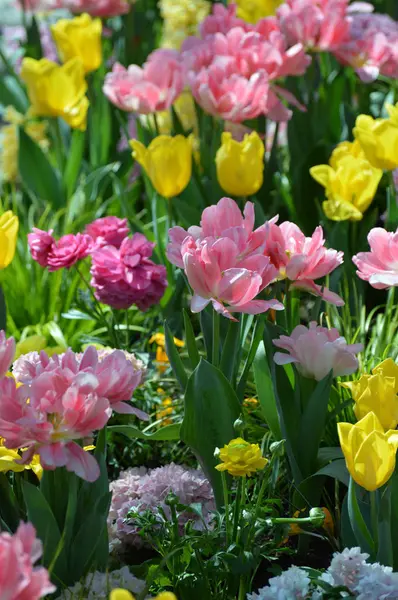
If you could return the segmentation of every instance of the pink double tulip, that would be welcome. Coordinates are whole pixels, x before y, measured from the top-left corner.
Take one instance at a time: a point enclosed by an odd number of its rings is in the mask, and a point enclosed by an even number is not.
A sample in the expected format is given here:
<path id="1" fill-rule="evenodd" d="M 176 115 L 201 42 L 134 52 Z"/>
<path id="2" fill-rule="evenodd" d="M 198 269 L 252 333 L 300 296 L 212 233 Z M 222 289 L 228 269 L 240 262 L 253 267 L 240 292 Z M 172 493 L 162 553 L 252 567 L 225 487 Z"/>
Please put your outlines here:
<path id="1" fill-rule="evenodd" d="M 56 591 L 55 586 L 51 583 L 47 569 L 36 565 L 43 553 L 41 541 L 36 536 L 36 532 L 32 524 L 21 522 L 16 532 L 12 535 L 5 531 L 0 533 L 0 599 L 5 600 L 38 600 Z"/>
<path id="2" fill-rule="evenodd" d="M 334 377 L 353 374 L 358 368 L 358 361 L 356 354 L 364 349 L 362 344 L 347 345 L 345 338 L 341 337 L 337 329 L 329 329 L 317 326 L 316 322 L 311 322 L 308 328 L 302 325 L 295 327 L 290 336 L 283 336 L 273 341 L 274 345 L 287 351 L 287 353 L 276 352 L 274 356 L 275 363 L 279 365 L 294 363 L 298 371 L 305 377 L 320 381 L 332 370 Z"/>
<path id="3" fill-rule="evenodd" d="M 251 25 L 236 16 L 236 6 L 232 4 L 225 6 L 221 3 L 215 3 L 211 14 L 206 17 L 200 25 L 199 31 L 202 38 L 206 38 L 207 36 L 211 36 L 217 33 L 226 33 L 234 27 L 241 27 L 247 30 L 252 29 Z"/>
<path id="4" fill-rule="evenodd" d="M 134 111 L 142 114 L 146 114 L 169 109 L 181 93 L 184 86 L 183 71 L 178 52 L 170 49 L 158 49 L 151 54 L 142 68 L 136 65 L 130 65 L 127 69 L 119 63 L 114 64 L 112 71 L 106 75 L 103 88 L 103 92 L 112 103 L 121 109 L 127 111 Z"/>
<path id="5" fill-rule="evenodd" d="M 368 282 L 373 287 L 377 289 L 386 289 L 392 287 L 398 286 L 398 229 L 394 232 L 388 232 L 381 228 L 373 228 L 368 235 L 368 240 L 370 247 L 370 252 L 361 252 L 353 257 L 353 261 L 357 268 L 357 274 L 359 278 Z"/>

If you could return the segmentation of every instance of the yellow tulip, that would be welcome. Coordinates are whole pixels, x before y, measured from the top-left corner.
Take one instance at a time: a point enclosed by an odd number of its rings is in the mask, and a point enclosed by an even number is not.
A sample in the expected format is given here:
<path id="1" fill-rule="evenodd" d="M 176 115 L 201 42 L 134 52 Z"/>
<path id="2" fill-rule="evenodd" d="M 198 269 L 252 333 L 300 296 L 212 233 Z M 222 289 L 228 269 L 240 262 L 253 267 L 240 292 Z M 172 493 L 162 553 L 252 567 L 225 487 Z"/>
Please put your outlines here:
<path id="1" fill-rule="evenodd" d="M 15 472 L 21 472 L 25 470 L 32 470 L 40 480 L 42 476 L 43 469 L 40 463 L 40 459 L 38 455 L 34 455 L 30 463 L 25 465 L 18 462 L 21 458 L 20 454 L 15 450 L 8 449 L 3 444 L 3 439 L 0 437 L 0 473 L 5 473 L 10 471 Z"/>
<path id="2" fill-rule="evenodd" d="M 7 211 L 1 215 L 0 220 L 0 269 L 4 269 L 10 264 L 14 257 L 15 253 L 19 223 L 18 217 L 11 211 Z"/>
<path id="3" fill-rule="evenodd" d="M 72 19 L 61 19 L 54 24 L 51 28 L 52 34 L 59 54 L 62 62 L 66 62 L 73 58 L 78 57 L 82 60 L 85 72 L 88 73 L 98 69 L 102 61 L 102 47 L 101 43 L 102 25 L 101 19 L 97 18 L 94 19 L 89 15 L 85 13 Z"/>
<path id="4" fill-rule="evenodd" d="M 379 420 L 373 412 L 369 412 L 366 416 L 355 424 L 345 423 L 338 423 L 338 433 L 347 468 L 354 481 L 369 491 L 373 491 L 384 485 L 390 478 L 395 469 L 397 445 L 397 433 L 392 430 L 385 433 Z"/>
<path id="5" fill-rule="evenodd" d="M 62 117 L 72 128 L 84 131 L 86 127 L 86 121 L 89 102 L 86 96 L 87 84 L 84 77 L 84 68 L 81 59 L 76 57 L 61 66 L 47 59 L 35 60 L 29 57 L 22 60 L 21 77 L 27 86 L 29 98 L 32 105 L 32 112 L 38 116 L 57 117 Z"/>
<path id="6" fill-rule="evenodd" d="M 325 188 L 327 200 L 322 203 L 322 207 L 326 216 L 330 219 L 335 221 L 350 220 L 354 221 L 361 220 L 365 212 L 373 200 L 383 173 L 381 169 L 374 168 L 364 156 L 359 144 L 345 142 L 336 148 L 331 157 L 329 165 L 318 165 L 311 168 L 310 173 L 313 178 Z"/>
<path id="7" fill-rule="evenodd" d="M 147 149 L 143 144 L 137 140 L 131 140 L 130 144 L 133 149 L 133 157 L 138 163 L 142 165 L 156 190 L 159 194 L 169 199 L 181 193 L 187 186 L 190 180 L 192 171 L 192 145 L 193 141 L 192 136 L 186 137 L 180 135 L 174 136 L 160 135 L 151 141 Z"/>
<path id="8" fill-rule="evenodd" d="M 220 185 L 226 193 L 236 196 L 247 196 L 255 194 L 260 188 L 263 182 L 264 160 L 264 145 L 256 131 L 249 135 L 245 135 L 243 141 L 239 142 L 233 139 L 231 133 L 227 132 L 223 132 L 222 137 L 222 143 L 216 154 L 217 177 Z"/>
<path id="9" fill-rule="evenodd" d="M 250 475 L 258 470 L 262 470 L 269 461 L 261 455 L 261 447 L 257 444 L 251 444 L 240 437 L 232 440 L 220 450 L 219 457 L 222 462 L 214 468 L 220 471 L 226 471 L 234 476 L 241 476 Z"/>
<path id="10" fill-rule="evenodd" d="M 237 16 L 250 23 L 255 23 L 262 18 L 270 16 L 275 14 L 276 10 L 284 0 L 229 0 L 229 4 L 233 3 L 237 5 Z"/>
<path id="11" fill-rule="evenodd" d="M 370 116 L 366 115 L 362 115 L 358 116 L 355 127 L 353 130 L 355 137 L 361 145 L 368 161 L 376 168 L 387 170 L 392 170 L 398 167 L 398 124 L 395 120 L 395 111 L 392 119 L 374 119 Z"/>

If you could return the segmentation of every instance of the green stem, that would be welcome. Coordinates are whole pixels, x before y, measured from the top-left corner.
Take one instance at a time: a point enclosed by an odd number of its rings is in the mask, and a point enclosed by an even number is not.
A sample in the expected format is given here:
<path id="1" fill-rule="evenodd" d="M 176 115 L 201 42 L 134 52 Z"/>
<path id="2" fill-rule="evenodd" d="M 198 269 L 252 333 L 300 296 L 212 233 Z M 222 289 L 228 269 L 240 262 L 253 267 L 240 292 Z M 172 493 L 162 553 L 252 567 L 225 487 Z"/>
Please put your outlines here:
<path id="1" fill-rule="evenodd" d="M 238 596 L 238 600 L 245 600 L 246 596 L 246 578 L 243 574 L 240 578 L 239 591 Z"/>
<path id="2" fill-rule="evenodd" d="M 258 518 L 259 511 L 260 509 L 261 503 L 268 480 L 266 473 L 264 473 L 261 485 L 257 499 L 255 507 L 254 514 L 251 526 L 249 532 L 247 540 L 248 540 L 248 546 L 250 546 L 251 539 L 257 518 Z"/>
<path id="3" fill-rule="evenodd" d="M 126 349 L 128 352 L 129 344 L 129 313 L 127 308 L 125 311 L 125 316 L 126 334 L 125 339 L 126 345 Z"/>
<path id="4" fill-rule="evenodd" d="M 64 173 L 65 161 L 63 142 L 58 118 L 53 118 L 51 121 L 52 134 L 57 161 L 58 167 L 61 173 Z"/>
<path id="5" fill-rule="evenodd" d="M 246 478 L 244 475 L 240 480 L 237 492 L 236 499 L 234 519 L 234 525 L 233 538 L 238 546 L 240 536 L 240 530 L 239 525 L 242 509 L 244 505 L 245 501 L 245 490 Z"/>
<path id="6" fill-rule="evenodd" d="M 226 547 L 228 548 L 230 543 L 229 528 L 230 530 L 229 515 L 229 499 L 228 490 L 225 472 L 221 472 L 221 476 L 223 489 L 224 502 L 225 518 L 226 540 Z"/>
<path id="7" fill-rule="evenodd" d="M 377 556 L 379 543 L 378 536 L 378 504 L 377 491 L 369 492 L 370 497 L 371 519 L 373 537 L 375 549 L 375 556 Z"/>
<path id="8" fill-rule="evenodd" d="M 220 335 L 220 314 L 215 310 L 213 310 L 213 328 L 212 335 L 213 333 L 212 342 L 212 364 L 218 368 L 219 362 L 219 357 Z"/>

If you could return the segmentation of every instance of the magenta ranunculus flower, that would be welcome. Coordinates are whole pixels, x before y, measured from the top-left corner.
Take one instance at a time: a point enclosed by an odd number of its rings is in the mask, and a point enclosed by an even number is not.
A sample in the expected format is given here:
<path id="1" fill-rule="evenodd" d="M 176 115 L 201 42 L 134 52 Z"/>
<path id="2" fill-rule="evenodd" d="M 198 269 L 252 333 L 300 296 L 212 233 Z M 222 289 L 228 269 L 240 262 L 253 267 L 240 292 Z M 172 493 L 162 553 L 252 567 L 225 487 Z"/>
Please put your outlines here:
<path id="1" fill-rule="evenodd" d="M 36 532 L 32 524 L 21 522 L 14 536 L 7 532 L 0 533 L 0 563 L 2 567 L 0 571 L 0 597 L 4 600 L 39 600 L 55 591 L 56 587 L 51 583 L 47 569 L 43 567 L 34 565 L 42 556 L 42 543 L 36 536 Z"/>
<path id="2" fill-rule="evenodd" d="M 85 234 L 76 233 L 78 234 L 68 234 L 63 236 L 52 244 L 47 260 L 48 271 L 56 271 L 62 268 L 69 268 L 89 255 L 92 249 L 92 241 L 91 237 Z"/>
<path id="3" fill-rule="evenodd" d="M 275 363 L 279 365 L 294 363 L 298 371 L 305 377 L 321 381 L 332 369 L 334 377 L 353 374 L 358 367 L 357 353 L 363 350 L 363 344 L 347 345 L 345 338 L 341 337 L 337 329 L 329 329 L 318 326 L 316 322 L 311 322 L 308 328 L 303 325 L 296 326 L 290 336 L 283 336 L 273 341 L 274 345 L 289 352 L 287 353 L 275 352 L 274 359 Z"/>
<path id="4" fill-rule="evenodd" d="M 92 255 L 91 284 L 94 288 L 96 298 L 101 302 L 118 309 L 125 309 L 136 304 L 140 310 L 146 310 L 154 304 L 158 303 L 163 295 L 167 285 L 166 268 L 162 265 L 155 264 L 150 258 L 154 246 L 143 234 L 137 233 L 133 237 L 124 239 L 119 249 L 109 245 L 94 251 Z"/>
<path id="5" fill-rule="evenodd" d="M 96 247 L 102 247 L 106 245 L 111 245 L 120 248 L 122 241 L 126 238 L 130 231 L 126 218 L 122 219 L 115 216 L 109 216 L 100 218 L 87 225 L 84 232 L 91 237 L 94 242 Z"/>
<path id="6" fill-rule="evenodd" d="M 358 269 L 357 274 L 360 279 L 368 281 L 371 286 L 377 289 L 383 289 L 398 286 L 398 229 L 394 232 L 389 232 L 381 228 L 373 228 L 368 235 L 368 240 L 370 247 L 370 252 L 361 252 L 353 257 L 353 261 Z"/>
<path id="7" fill-rule="evenodd" d="M 33 228 L 33 232 L 28 234 L 28 242 L 31 255 L 34 260 L 43 267 L 48 267 L 48 256 L 51 250 L 52 246 L 55 240 L 52 234 L 53 229 L 47 232 L 37 228 Z"/>
<path id="8" fill-rule="evenodd" d="M 118 63 L 114 64 L 112 71 L 106 75 L 103 90 L 107 98 L 120 109 L 127 111 L 133 111 L 144 114 L 167 110 L 174 102 L 182 92 L 184 85 L 182 66 L 178 52 L 170 49 L 158 49 L 151 53 L 142 68 L 136 65 L 130 65 L 127 69 Z"/>

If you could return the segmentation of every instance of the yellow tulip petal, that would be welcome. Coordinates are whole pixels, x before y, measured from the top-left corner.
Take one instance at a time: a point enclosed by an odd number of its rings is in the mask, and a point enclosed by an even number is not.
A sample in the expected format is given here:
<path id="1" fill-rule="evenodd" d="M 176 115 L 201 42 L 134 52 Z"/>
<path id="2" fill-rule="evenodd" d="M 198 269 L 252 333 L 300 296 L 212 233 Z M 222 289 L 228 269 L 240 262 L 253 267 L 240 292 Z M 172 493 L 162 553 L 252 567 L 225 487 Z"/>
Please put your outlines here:
<path id="1" fill-rule="evenodd" d="M 135 598 L 129 591 L 124 589 L 117 588 L 113 590 L 112 590 L 110 594 L 110 600 L 135 600 Z"/>
<path id="2" fill-rule="evenodd" d="M 385 436 L 377 431 L 372 431 L 366 438 L 362 444 L 355 458 L 355 474 L 354 478 L 357 483 L 369 491 L 373 491 L 384 485 L 390 478 L 395 468 L 395 461 L 396 449 L 386 440 Z"/>

